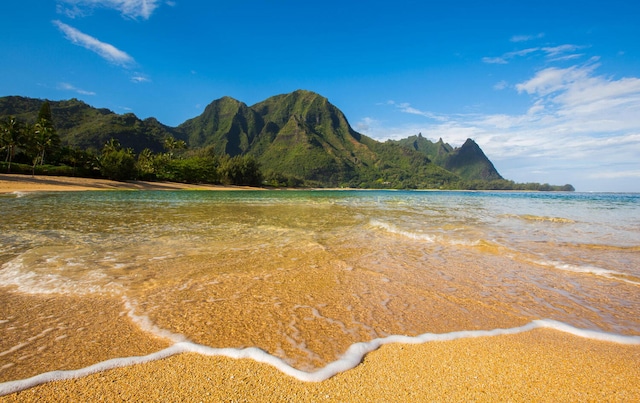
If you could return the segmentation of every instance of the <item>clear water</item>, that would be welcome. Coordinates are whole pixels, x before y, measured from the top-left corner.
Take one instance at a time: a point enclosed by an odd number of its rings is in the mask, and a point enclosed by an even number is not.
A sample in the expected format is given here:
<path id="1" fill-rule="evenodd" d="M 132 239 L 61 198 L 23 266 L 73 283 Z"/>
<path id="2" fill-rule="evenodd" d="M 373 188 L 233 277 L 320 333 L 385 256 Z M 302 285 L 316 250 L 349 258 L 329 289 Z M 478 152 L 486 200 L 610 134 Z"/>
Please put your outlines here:
<path id="1" fill-rule="evenodd" d="M 132 321 L 151 337 L 185 340 L 212 347 L 258 347 L 300 369 L 311 370 L 335 360 L 354 343 L 392 335 L 411 335 L 521 326 L 535 319 L 552 319 L 581 328 L 627 335 L 640 335 L 640 194 L 372 191 L 103 191 L 97 192 L 11 194 L 0 196 L 0 288 L 7 298 L 50 298 L 51 304 L 98 299 L 114 301 L 116 314 L 95 330 L 75 319 L 78 312 L 59 309 L 49 316 L 67 324 L 56 327 L 17 308 L 0 318 L 0 380 L 15 379 L 16 368 L 32 367 L 49 345 L 64 344 L 63 354 L 80 354 L 87 349 L 70 335 L 74 332 L 107 332 L 120 321 Z M 110 335 L 115 344 L 128 343 L 126 335 Z"/>

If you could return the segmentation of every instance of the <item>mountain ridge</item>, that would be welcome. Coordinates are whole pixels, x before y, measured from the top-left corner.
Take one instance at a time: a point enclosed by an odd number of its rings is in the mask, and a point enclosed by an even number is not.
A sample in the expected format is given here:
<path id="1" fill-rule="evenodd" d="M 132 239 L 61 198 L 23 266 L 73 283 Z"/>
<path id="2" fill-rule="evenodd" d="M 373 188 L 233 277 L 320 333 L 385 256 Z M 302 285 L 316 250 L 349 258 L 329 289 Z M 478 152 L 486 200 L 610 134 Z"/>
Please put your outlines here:
<path id="1" fill-rule="evenodd" d="M 467 181 L 485 181 L 504 180 L 477 144 L 469 138 L 460 148 L 454 148 L 440 140 L 435 143 L 418 134 L 403 140 L 380 142 L 355 131 L 341 110 L 319 94 L 305 90 L 297 90 L 291 93 L 275 95 L 250 106 L 243 102 L 227 96 L 214 100 L 206 106 L 202 113 L 174 127 L 164 125 L 152 117 L 142 120 L 132 113 L 117 114 L 107 108 L 96 108 L 76 99 L 50 102 L 54 123 L 65 146 L 89 150 L 100 150 L 111 138 L 138 153 L 147 148 L 154 152 L 161 152 L 166 138 L 182 139 L 191 150 L 201 149 L 213 155 L 248 156 L 257 159 L 267 180 L 324 187 L 330 186 L 420 188 L 440 188 Z M 40 106 L 46 101 L 25 97 L 12 96 L 0 98 L 0 119 L 12 114 L 28 122 L 33 122 Z"/>

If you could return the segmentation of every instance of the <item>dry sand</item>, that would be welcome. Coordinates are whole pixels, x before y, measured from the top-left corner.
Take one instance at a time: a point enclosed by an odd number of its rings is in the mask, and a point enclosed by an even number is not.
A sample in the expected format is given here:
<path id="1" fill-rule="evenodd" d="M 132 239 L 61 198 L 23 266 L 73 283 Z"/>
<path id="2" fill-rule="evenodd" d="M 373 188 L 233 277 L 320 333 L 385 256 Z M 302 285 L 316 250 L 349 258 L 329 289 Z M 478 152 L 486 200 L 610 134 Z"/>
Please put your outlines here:
<path id="1" fill-rule="evenodd" d="M 157 182 L 131 181 L 121 182 L 102 179 L 83 178 L 75 177 L 17 175 L 13 174 L 0 174 L 0 193 L 24 192 L 39 191 L 75 191 L 98 190 L 176 190 L 187 189 L 210 190 L 239 190 L 258 189 L 253 187 L 233 186 L 205 185 L 188 184 L 168 182 Z"/>
<path id="2" fill-rule="evenodd" d="M 111 370 L 78 379 L 48 383 L 3 398 L 6 402 L 45 401 L 264 401 L 355 401 L 359 402 L 436 401 L 640 401 L 640 347 L 619 345 L 579 338 L 547 329 L 540 329 L 522 334 L 430 343 L 419 345 L 387 345 L 369 354 L 358 367 L 320 383 L 305 383 L 289 377 L 266 365 L 244 360 L 184 354 L 145 364 Z"/>

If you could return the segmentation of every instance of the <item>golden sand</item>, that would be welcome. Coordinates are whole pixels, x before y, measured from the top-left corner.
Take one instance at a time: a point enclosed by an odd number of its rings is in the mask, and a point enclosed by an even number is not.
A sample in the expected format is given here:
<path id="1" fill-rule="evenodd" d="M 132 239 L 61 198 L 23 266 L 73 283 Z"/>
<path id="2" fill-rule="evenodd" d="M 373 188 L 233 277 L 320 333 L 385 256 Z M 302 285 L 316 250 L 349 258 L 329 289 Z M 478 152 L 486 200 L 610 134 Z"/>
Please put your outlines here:
<path id="1" fill-rule="evenodd" d="M 184 354 L 145 364 L 111 370 L 78 379 L 48 383 L 4 397 L 6 402 L 45 401 L 250 401 L 355 401 L 359 402 L 436 401 L 614 401 L 628 402 L 640 400 L 640 347 L 619 345 L 579 338 L 548 329 L 540 329 L 521 334 L 429 343 L 418 345 L 387 345 L 369 354 L 356 368 L 319 383 L 306 383 L 287 376 L 267 365 L 244 360 Z"/>
<path id="2" fill-rule="evenodd" d="M 236 190 L 257 189 L 252 187 L 234 186 L 204 185 L 188 184 L 169 182 L 157 182 L 131 181 L 121 182 L 102 179 L 83 178 L 75 177 L 15 175 L 16 174 L 0 174 L 0 193 L 43 191 L 75 191 L 98 190 L 181 190 L 185 189 L 210 190 Z"/>

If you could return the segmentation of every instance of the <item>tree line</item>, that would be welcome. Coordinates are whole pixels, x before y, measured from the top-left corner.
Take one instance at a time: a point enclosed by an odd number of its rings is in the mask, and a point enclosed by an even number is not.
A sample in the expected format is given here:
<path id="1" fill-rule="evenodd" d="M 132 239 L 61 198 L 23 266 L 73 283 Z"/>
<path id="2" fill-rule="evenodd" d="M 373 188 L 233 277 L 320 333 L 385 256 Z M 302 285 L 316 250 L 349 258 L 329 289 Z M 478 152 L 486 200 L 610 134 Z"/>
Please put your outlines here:
<path id="1" fill-rule="evenodd" d="M 0 150 L 4 155 L 4 161 L 0 163 L 0 167 L 4 172 L 95 177 L 102 177 L 115 180 L 150 180 L 197 183 L 260 186 L 263 179 L 258 162 L 252 156 L 240 156 L 216 155 L 212 147 L 193 150 L 189 149 L 184 141 L 168 137 L 164 141 L 164 152 L 155 153 L 146 148 L 137 154 L 132 149 L 122 147 L 118 140 L 112 138 L 97 152 L 62 146 L 57 131 L 54 126 L 49 103 L 45 101 L 40 110 L 36 122 L 32 124 L 24 122 L 11 115 L 0 122 Z"/>

